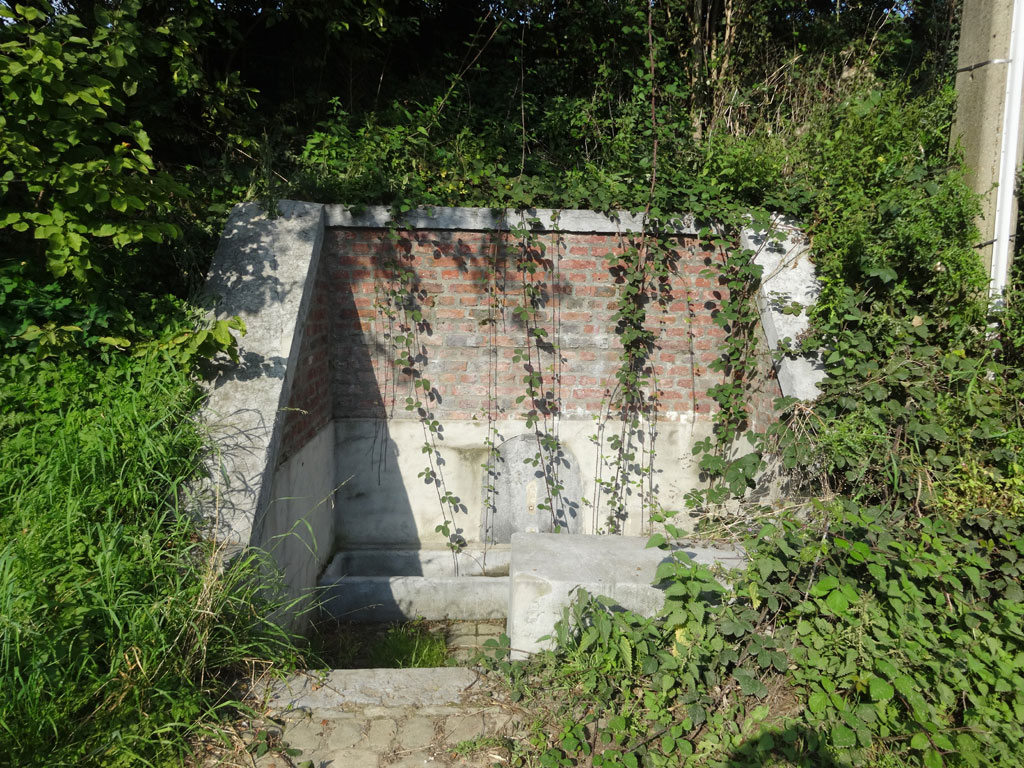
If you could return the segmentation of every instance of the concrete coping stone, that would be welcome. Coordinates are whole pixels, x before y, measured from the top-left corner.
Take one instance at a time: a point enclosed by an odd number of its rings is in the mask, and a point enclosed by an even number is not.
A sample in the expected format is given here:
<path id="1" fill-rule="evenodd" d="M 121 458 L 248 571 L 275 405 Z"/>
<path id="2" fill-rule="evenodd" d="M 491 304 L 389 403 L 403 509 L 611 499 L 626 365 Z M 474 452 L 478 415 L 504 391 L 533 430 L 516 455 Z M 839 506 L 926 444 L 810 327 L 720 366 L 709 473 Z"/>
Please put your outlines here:
<path id="1" fill-rule="evenodd" d="M 513 229 L 527 229 L 536 233 L 556 232 L 605 234 L 638 233 L 644 229 L 645 215 L 621 211 L 608 214 L 587 210 L 528 209 L 524 210 L 480 208 L 419 207 L 397 215 L 390 207 L 372 206 L 358 209 L 343 205 L 326 205 L 326 226 L 340 228 L 387 228 L 394 223 L 402 230 L 417 230 L 507 231 Z M 696 235 L 699 230 L 692 214 L 679 216 L 677 227 L 667 230 L 678 234 Z"/>
<path id="2" fill-rule="evenodd" d="M 307 671 L 259 686 L 252 692 L 264 702 L 272 713 L 285 713 L 298 711 L 315 712 L 320 715 L 366 707 L 407 708 L 443 707 L 460 703 L 464 694 L 468 693 L 478 681 L 479 675 L 471 669 L 456 667 L 445 668 L 332 670 L 324 672 Z"/>
<path id="3" fill-rule="evenodd" d="M 821 352 L 794 355 L 800 337 L 809 330 L 810 322 L 806 310 L 815 304 L 821 291 L 821 285 L 817 278 L 807 239 L 793 221 L 780 217 L 773 224 L 773 230 L 782 235 L 781 239 L 770 238 L 767 232 L 744 229 L 741 233 L 741 248 L 755 250 L 754 262 L 762 267 L 763 273 L 756 300 L 767 342 L 772 351 L 782 349 L 787 354 L 775 364 L 776 373 L 783 395 L 809 401 L 820 395 L 819 383 L 827 376 Z M 803 309 L 798 315 L 786 311 L 794 302 Z"/>

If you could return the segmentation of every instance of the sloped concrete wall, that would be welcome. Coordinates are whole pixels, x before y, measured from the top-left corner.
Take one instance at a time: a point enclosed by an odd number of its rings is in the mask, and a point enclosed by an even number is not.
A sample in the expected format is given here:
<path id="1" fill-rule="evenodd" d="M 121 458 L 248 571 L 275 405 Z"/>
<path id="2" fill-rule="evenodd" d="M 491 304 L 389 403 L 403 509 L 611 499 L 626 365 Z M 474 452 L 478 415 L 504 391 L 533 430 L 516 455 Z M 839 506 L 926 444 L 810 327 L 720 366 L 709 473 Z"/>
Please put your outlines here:
<path id="1" fill-rule="evenodd" d="M 223 544 L 225 560 L 250 545 L 268 550 L 284 574 L 288 598 L 299 599 L 315 587 L 317 573 L 330 555 L 333 536 L 334 443 L 330 417 L 327 365 L 322 347 L 327 338 L 323 283 L 318 284 L 324 217 L 321 205 L 283 201 L 276 217 L 270 218 L 255 203 L 237 206 L 227 223 L 208 278 L 206 292 L 216 318 L 242 317 L 248 332 L 240 341 L 240 361 L 219 363 L 202 418 L 220 450 L 209 461 L 210 485 L 203 494 L 202 508 L 211 526 L 211 534 Z M 290 617 L 295 629 L 304 629 L 304 618 L 298 611 Z"/>

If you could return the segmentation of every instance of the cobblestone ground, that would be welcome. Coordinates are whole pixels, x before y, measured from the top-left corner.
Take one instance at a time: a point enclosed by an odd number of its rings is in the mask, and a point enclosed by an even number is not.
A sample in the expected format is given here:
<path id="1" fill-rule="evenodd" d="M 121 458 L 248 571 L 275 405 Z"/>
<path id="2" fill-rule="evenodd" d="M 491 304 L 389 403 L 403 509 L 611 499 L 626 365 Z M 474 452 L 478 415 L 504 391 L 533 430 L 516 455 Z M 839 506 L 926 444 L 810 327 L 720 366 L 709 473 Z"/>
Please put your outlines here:
<path id="1" fill-rule="evenodd" d="M 289 748 L 301 750 L 301 755 L 291 756 L 268 754 L 254 762 L 258 768 L 291 768 L 309 759 L 316 768 L 407 768 L 429 766 L 452 768 L 482 768 L 507 762 L 508 752 L 501 738 L 516 730 L 516 716 L 500 706 L 470 705 L 403 708 L 368 707 L 360 711 L 337 713 L 322 718 L 315 712 L 285 716 L 282 738 Z"/>
<path id="2" fill-rule="evenodd" d="M 506 702 L 501 687 L 474 670 L 463 667 L 431 669 L 389 670 L 340 670 L 299 674 L 285 683 L 270 683 L 257 692 L 267 715 L 235 732 L 232 748 L 209 746 L 206 756 L 197 763 L 205 768 L 244 766 L 251 768 L 406 768 L 428 766 L 439 768 L 480 768 L 508 764 L 509 745 L 521 730 L 522 719 L 514 706 Z M 504 632 L 503 622 L 460 622 L 449 628 L 449 645 L 455 659 L 466 661 L 482 648 L 485 641 Z M 260 747 L 264 742 L 271 748 L 263 755 Z"/>

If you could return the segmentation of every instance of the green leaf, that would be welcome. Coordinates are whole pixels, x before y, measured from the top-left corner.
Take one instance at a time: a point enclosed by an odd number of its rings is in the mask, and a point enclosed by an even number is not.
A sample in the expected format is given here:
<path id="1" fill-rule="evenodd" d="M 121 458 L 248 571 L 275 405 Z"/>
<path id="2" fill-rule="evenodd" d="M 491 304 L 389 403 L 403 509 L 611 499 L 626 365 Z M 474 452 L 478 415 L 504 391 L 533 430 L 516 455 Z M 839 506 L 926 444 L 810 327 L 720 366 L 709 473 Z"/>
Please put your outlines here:
<path id="1" fill-rule="evenodd" d="M 886 570 L 881 566 L 876 563 L 870 563 L 866 566 L 868 571 L 877 581 L 881 582 L 885 580 L 886 576 Z"/>
<path id="2" fill-rule="evenodd" d="M 129 339 L 121 337 L 113 337 L 105 336 L 97 338 L 97 341 L 103 344 L 123 348 L 128 348 L 131 344 Z"/>
<path id="3" fill-rule="evenodd" d="M 915 690 L 915 680 L 911 677 L 906 675 L 902 675 L 892 680 L 895 689 L 905 696 Z"/>
<path id="4" fill-rule="evenodd" d="M 733 677 L 739 684 L 742 692 L 746 695 L 753 695 L 763 699 L 767 695 L 768 691 L 766 686 L 753 674 L 749 671 L 743 668 L 739 668 L 733 671 Z"/>
<path id="5" fill-rule="evenodd" d="M 828 695 L 823 692 L 819 691 L 812 694 L 808 699 L 808 709 L 814 714 L 821 714 L 829 705 L 830 701 Z"/>
<path id="6" fill-rule="evenodd" d="M 826 575 L 819 580 L 813 587 L 809 593 L 813 596 L 819 597 L 825 595 L 839 586 L 839 579 L 831 575 Z"/>
<path id="7" fill-rule="evenodd" d="M 920 722 L 924 723 L 929 721 L 930 713 L 930 709 L 921 692 L 915 689 L 905 693 L 907 701 L 911 708 L 913 717 Z"/>
<path id="8" fill-rule="evenodd" d="M 869 682 L 869 692 L 873 701 L 888 701 L 894 696 L 894 689 L 891 684 L 879 677 L 872 677 Z"/>
<path id="9" fill-rule="evenodd" d="M 876 669 L 891 681 L 900 676 L 898 669 L 892 663 L 885 659 L 877 659 L 875 663 Z"/>
<path id="10" fill-rule="evenodd" d="M 213 336 L 216 341 L 223 346 L 227 346 L 231 344 L 232 338 L 227 320 L 218 320 L 213 329 Z"/>
<path id="11" fill-rule="evenodd" d="M 927 735 L 922 732 L 917 732 L 911 737 L 910 746 L 912 749 L 921 750 L 930 749 L 931 743 Z"/>
<path id="12" fill-rule="evenodd" d="M 836 589 L 829 594 L 825 601 L 826 606 L 835 614 L 845 614 L 849 606 L 847 599 L 840 590 Z"/>
<path id="13" fill-rule="evenodd" d="M 667 541 L 664 535 L 660 534 L 653 534 L 648 541 L 645 548 L 650 548 L 661 547 L 667 544 Z"/>
<path id="14" fill-rule="evenodd" d="M 839 748 L 848 748 L 856 746 L 856 735 L 854 731 L 845 725 L 839 724 L 835 724 L 831 731 L 831 740 L 834 747 Z"/>

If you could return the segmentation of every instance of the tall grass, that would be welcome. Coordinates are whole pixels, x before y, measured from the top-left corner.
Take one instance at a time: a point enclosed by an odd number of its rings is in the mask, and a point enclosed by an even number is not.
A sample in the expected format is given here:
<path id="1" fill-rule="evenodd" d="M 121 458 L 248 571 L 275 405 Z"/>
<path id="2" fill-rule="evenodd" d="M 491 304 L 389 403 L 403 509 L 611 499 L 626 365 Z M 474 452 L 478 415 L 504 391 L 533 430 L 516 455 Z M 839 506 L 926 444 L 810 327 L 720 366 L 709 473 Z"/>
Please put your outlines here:
<path id="1" fill-rule="evenodd" d="M 70 360 L 20 373 L 0 372 L 0 764 L 20 766 L 146 765 L 181 764 L 191 734 L 231 709 L 232 684 L 260 664 L 296 662 L 298 656 L 290 637 L 262 618 L 275 608 L 263 565 L 254 556 L 223 570 L 213 545 L 200 537 L 197 523 L 181 510 L 185 486 L 200 469 L 204 443 L 192 418 L 199 394 L 187 375 L 164 361 L 125 360 L 109 366 Z"/>

